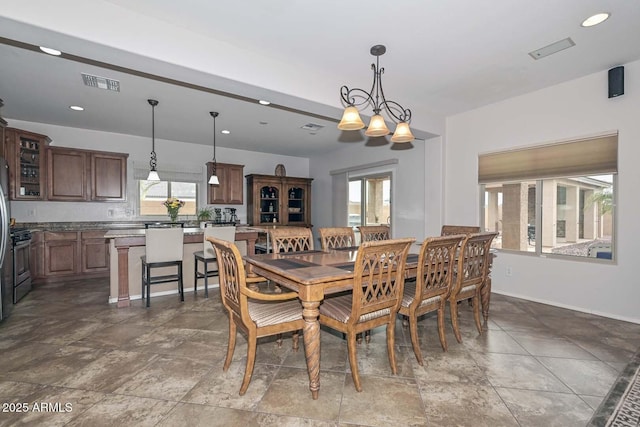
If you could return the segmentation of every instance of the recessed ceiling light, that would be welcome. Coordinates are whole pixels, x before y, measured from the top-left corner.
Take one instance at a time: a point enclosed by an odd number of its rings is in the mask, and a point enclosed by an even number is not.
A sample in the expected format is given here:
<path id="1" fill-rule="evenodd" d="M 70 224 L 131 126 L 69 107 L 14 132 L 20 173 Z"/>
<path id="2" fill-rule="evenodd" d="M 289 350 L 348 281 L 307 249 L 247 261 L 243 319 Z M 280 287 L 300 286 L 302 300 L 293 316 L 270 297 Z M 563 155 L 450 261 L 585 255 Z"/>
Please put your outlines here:
<path id="1" fill-rule="evenodd" d="M 84 111 L 84 108 L 80 106 L 74 105 L 69 106 L 70 109 L 76 111 Z"/>
<path id="2" fill-rule="evenodd" d="M 60 56 L 62 52 L 58 50 L 51 48 L 40 46 L 40 50 L 48 54 L 55 56 Z"/>
<path id="3" fill-rule="evenodd" d="M 583 27 L 589 27 L 597 25 L 603 22 L 609 18 L 610 14 L 605 12 L 603 13 L 599 13 L 592 16 L 591 16 L 583 21 L 581 25 Z"/>
<path id="4" fill-rule="evenodd" d="M 271 102 L 266 100 L 259 100 L 259 103 L 262 105 L 270 105 Z"/>
<path id="5" fill-rule="evenodd" d="M 230 131 L 225 129 L 226 130 L 222 130 L 221 133 L 224 134 L 228 134 L 232 133 Z"/>

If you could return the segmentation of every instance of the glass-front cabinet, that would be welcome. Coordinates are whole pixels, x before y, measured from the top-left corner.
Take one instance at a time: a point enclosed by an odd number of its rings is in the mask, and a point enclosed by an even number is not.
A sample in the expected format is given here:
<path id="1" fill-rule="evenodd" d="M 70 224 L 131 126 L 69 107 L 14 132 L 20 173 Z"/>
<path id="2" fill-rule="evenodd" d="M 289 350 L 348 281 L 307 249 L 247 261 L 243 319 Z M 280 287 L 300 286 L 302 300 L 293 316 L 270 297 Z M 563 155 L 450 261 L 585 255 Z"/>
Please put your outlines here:
<path id="1" fill-rule="evenodd" d="M 249 225 L 282 225 L 311 226 L 310 205 L 311 178 L 284 177 L 252 174 L 246 176 L 247 182 L 248 219 Z"/>
<path id="2" fill-rule="evenodd" d="M 260 202 L 259 207 L 260 219 L 260 223 L 277 223 L 279 219 L 280 211 L 279 212 L 280 191 L 279 187 L 268 185 L 260 186 Z"/>
<path id="3" fill-rule="evenodd" d="M 287 223 L 292 224 L 304 224 L 305 221 L 306 209 L 305 203 L 307 199 L 306 188 L 296 185 L 290 185 L 287 189 L 288 198 L 287 199 Z"/>
<path id="4" fill-rule="evenodd" d="M 45 197 L 46 169 L 46 149 L 51 140 L 48 137 L 43 135 L 11 128 L 6 128 L 6 139 L 7 159 L 13 167 L 10 166 L 10 198 L 14 200 L 43 200 Z"/>

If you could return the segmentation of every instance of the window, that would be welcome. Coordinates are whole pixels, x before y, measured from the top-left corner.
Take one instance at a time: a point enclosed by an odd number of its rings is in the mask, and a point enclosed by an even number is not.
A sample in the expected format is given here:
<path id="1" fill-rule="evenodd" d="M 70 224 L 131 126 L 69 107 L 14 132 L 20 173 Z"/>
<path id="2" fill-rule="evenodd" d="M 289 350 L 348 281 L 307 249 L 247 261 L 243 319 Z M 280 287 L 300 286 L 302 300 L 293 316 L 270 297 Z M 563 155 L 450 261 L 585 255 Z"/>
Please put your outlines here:
<path id="1" fill-rule="evenodd" d="M 368 176 L 350 179 L 348 190 L 348 226 L 390 224 L 391 206 L 391 174 L 384 174 L 382 175 Z"/>
<path id="2" fill-rule="evenodd" d="M 615 200 L 617 176 L 617 134 L 601 137 L 484 155 L 479 157 L 479 180 L 484 197 L 481 213 L 486 231 L 499 231 L 499 237 L 495 239 L 492 247 L 515 251 L 531 252 L 547 256 L 591 257 L 609 259 L 613 258 L 615 238 Z"/>
<path id="3" fill-rule="evenodd" d="M 186 203 L 180 210 L 180 215 L 195 215 L 197 202 L 197 184 L 188 182 L 149 181 L 143 180 L 139 180 L 140 216 L 151 215 L 167 216 L 167 209 L 163 203 L 169 198 L 178 198 Z"/>

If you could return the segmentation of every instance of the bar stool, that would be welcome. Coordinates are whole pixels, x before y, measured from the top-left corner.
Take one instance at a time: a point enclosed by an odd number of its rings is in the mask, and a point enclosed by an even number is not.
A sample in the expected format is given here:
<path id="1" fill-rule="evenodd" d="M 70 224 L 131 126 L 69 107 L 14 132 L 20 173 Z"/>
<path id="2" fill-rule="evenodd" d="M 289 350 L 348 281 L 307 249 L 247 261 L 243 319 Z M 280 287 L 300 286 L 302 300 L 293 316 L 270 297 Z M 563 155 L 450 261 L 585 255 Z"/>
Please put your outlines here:
<path id="1" fill-rule="evenodd" d="M 205 298 L 208 298 L 208 278 L 218 276 L 219 269 L 214 249 L 210 241 L 207 240 L 207 236 L 234 243 L 235 239 L 236 226 L 209 226 L 204 229 L 203 238 L 203 250 L 194 253 L 194 295 L 197 294 L 197 287 L 198 279 L 204 278 Z M 199 262 L 203 265 L 202 270 L 199 269 Z"/>
<path id="2" fill-rule="evenodd" d="M 146 238 L 145 255 L 141 257 L 142 265 L 142 298 L 145 299 L 145 287 L 146 289 L 146 307 L 150 307 L 150 285 L 164 283 L 177 281 L 181 300 L 184 301 L 183 275 L 182 276 L 183 258 L 184 231 L 182 227 L 162 227 L 158 228 L 150 227 L 145 230 Z M 162 267 L 176 267 L 178 271 L 174 274 L 167 274 L 152 276 L 152 269 Z"/>

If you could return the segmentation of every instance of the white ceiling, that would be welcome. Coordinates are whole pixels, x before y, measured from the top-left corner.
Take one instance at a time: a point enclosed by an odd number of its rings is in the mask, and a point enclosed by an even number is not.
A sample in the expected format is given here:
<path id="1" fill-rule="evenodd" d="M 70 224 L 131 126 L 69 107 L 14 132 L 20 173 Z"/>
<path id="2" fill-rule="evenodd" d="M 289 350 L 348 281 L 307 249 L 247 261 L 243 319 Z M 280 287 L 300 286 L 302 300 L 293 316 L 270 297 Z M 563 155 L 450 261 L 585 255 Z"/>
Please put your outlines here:
<path id="1" fill-rule="evenodd" d="M 335 125 L 341 114 L 339 87 L 345 85 L 369 89 L 372 80 L 370 46 L 384 43 L 388 52 L 380 58 L 386 96 L 413 110 L 412 128 L 421 139 L 443 133 L 445 117 L 640 59 L 640 1 L 636 0 L 494 0 L 490 2 L 426 0 L 301 2 L 292 0 L 251 0 L 232 2 L 153 0 L 62 0 L 53 8 L 48 1 L 36 0 L 5 5 L 0 12 L 0 49 L 0 96 L 5 104 L 1 113 L 6 118 L 150 137 L 151 113 L 147 98 L 160 100 L 156 112 L 156 138 L 211 145 L 213 123 L 208 111 L 220 111 L 217 129 L 230 129 L 232 135 L 217 135 L 219 146 L 305 157 L 366 140 L 359 132 L 339 132 Z M 83 86 L 81 72 L 120 80 L 121 91 L 116 93 Z M 527 53 L 571 36 L 576 46 L 536 61 Z M 581 28 L 581 20 L 601 10 L 612 13 L 608 21 L 594 28 Z M 64 51 L 64 58 L 52 57 L 31 49 L 41 44 Z M 314 134 L 300 128 L 308 122 L 325 126 Z M 180 82 L 175 84 L 133 74 L 130 70 Z M 254 100 L 267 98 L 275 104 L 268 107 L 259 106 Z M 66 107 L 81 104 L 87 110 L 77 114 Z M 211 92 L 226 92 L 249 98 L 241 100 Z M 607 97 L 607 81 L 602 82 L 602 94 Z M 366 141 L 373 146 L 381 141 Z"/>

